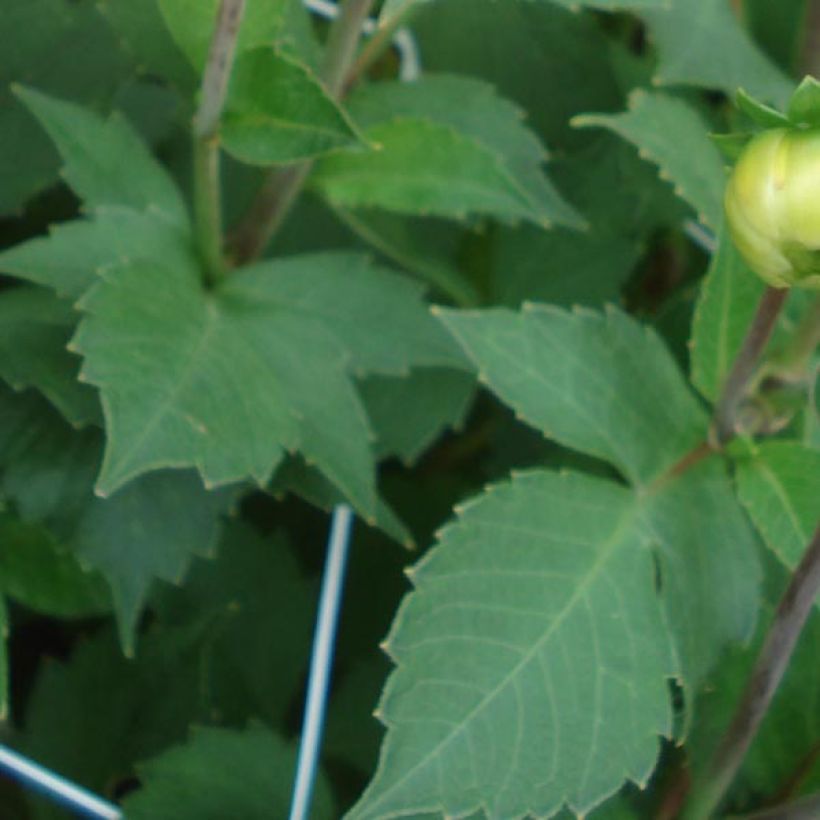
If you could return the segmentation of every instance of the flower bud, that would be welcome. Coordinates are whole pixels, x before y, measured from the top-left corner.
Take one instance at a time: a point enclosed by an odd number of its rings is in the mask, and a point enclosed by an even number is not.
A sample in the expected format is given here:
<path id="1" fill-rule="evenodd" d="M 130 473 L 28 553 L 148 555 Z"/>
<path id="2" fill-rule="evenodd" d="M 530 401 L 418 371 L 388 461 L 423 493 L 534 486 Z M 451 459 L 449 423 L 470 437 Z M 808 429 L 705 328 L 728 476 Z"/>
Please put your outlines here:
<path id="1" fill-rule="evenodd" d="M 750 267 L 769 284 L 776 287 L 794 286 L 820 289 L 820 128 L 778 128 L 762 132 L 751 140 L 739 158 L 726 189 L 725 206 L 729 227 L 737 248 Z"/>

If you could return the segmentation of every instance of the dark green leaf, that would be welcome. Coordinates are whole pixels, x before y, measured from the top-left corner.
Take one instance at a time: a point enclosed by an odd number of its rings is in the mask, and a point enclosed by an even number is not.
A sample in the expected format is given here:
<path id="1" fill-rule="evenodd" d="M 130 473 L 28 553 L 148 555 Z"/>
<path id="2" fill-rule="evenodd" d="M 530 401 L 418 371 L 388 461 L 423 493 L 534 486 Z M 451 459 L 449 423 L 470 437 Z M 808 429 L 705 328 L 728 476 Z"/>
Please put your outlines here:
<path id="1" fill-rule="evenodd" d="M 99 404 L 94 391 L 77 381 L 80 360 L 66 349 L 69 338 L 79 317 L 71 308 L 69 304 L 58 299 L 49 291 L 41 288 L 21 287 L 0 291 L 0 377 L 16 390 L 32 387 L 38 390 L 54 404 L 71 424 L 77 427 L 99 420 Z"/>
<path id="2" fill-rule="evenodd" d="M 173 748 L 139 767 L 143 787 L 125 801 L 125 810 L 130 820 L 219 820 L 234 816 L 249 820 L 269 820 L 273 817 L 285 817 L 289 809 L 297 750 L 269 730 L 254 725 L 243 732 L 212 728 L 193 729 L 188 743 Z M 329 786 L 320 772 L 312 804 L 311 816 L 318 819 L 334 817 Z"/>
<path id="3" fill-rule="evenodd" d="M 732 96 L 741 85 L 757 97 L 780 106 L 784 105 L 793 87 L 789 78 L 772 63 L 756 46 L 735 16 L 731 5 L 721 0 L 670 0 L 668 9 L 648 10 L 639 12 L 649 25 L 650 33 L 657 46 L 660 57 L 656 81 L 664 85 L 684 84 L 722 90 Z"/>
<path id="4" fill-rule="evenodd" d="M 82 103 L 96 105 L 107 102 L 120 82 L 130 74 L 131 67 L 116 38 L 92 2 L 85 0 L 69 3 L 64 0 L 4 0 L 0 26 L 0 159 L 0 214 L 6 215 L 18 210 L 28 198 L 57 180 L 58 159 L 52 146 L 22 105 L 11 94 L 11 83 L 24 82 L 54 94 L 64 95 Z"/>
<path id="5" fill-rule="evenodd" d="M 724 164 L 716 148 L 709 139 L 707 124 L 695 110 L 682 101 L 660 93 L 648 93 L 641 90 L 631 94 L 628 112 L 615 115 L 584 115 L 575 119 L 574 123 L 581 126 L 602 126 L 611 129 L 636 145 L 641 155 L 659 165 L 661 175 L 674 183 L 677 193 L 695 209 L 701 219 L 716 228 L 720 225 L 725 177 Z"/>
<path id="6" fill-rule="evenodd" d="M 101 574 L 83 569 L 75 556 L 59 545 L 45 528 L 39 525 L 26 523 L 6 513 L 0 513 L 0 589 L 7 595 L 28 607 L 41 613 L 62 618 L 86 617 L 108 613 L 111 608 L 110 593 Z"/>

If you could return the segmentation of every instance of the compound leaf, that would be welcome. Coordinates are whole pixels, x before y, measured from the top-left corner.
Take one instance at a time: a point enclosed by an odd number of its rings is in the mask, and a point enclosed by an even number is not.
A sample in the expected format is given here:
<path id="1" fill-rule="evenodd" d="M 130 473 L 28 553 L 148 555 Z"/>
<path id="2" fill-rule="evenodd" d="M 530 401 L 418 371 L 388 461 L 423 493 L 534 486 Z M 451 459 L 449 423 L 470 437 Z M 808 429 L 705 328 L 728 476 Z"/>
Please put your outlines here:
<path id="1" fill-rule="evenodd" d="M 463 312 L 441 311 L 442 320 L 460 341 L 479 369 L 479 378 L 528 423 L 563 444 L 610 462 L 635 484 L 649 483 L 703 438 L 706 426 L 705 415 L 684 381 L 671 355 L 656 334 L 614 308 L 603 314 L 585 310 L 568 311 L 530 303 L 519 312 L 502 309 Z"/>
<path id="2" fill-rule="evenodd" d="M 386 688 L 379 712 L 388 729 L 376 777 L 350 816 L 354 818 L 392 818 L 412 811 L 464 816 L 481 809 L 493 817 L 551 816 L 565 803 L 584 814 L 617 790 L 627 778 L 644 784 L 656 762 L 660 735 L 668 734 L 672 724 L 666 677 L 675 673 L 666 629 L 654 587 L 652 557 L 637 519 L 635 497 L 630 490 L 587 476 L 539 471 L 515 477 L 465 507 L 459 521 L 442 531 L 438 544 L 411 574 L 415 589 L 403 603 L 386 646 L 397 664 Z"/>

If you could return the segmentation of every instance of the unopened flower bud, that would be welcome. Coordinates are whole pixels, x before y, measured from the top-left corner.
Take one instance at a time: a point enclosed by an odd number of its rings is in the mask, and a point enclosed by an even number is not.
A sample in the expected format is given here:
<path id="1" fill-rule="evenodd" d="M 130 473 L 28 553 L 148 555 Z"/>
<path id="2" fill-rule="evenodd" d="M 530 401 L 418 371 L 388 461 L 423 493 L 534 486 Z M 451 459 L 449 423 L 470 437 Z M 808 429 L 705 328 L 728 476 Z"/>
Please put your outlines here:
<path id="1" fill-rule="evenodd" d="M 820 128 L 779 128 L 762 132 L 751 140 L 739 158 L 726 189 L 725 206 L 729 227 L 736 246 L 750 267 L 769 284 L 776 287 L 794 286 L 820 289 Z"/>

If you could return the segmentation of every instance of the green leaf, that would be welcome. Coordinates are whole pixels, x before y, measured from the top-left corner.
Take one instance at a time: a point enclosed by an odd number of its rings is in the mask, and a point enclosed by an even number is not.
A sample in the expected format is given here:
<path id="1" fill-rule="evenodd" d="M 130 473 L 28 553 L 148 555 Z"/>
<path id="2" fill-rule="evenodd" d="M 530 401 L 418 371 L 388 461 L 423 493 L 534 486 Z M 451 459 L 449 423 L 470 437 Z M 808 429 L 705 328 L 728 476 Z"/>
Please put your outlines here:
<path id="1" fill-rule="evenodd" d="M 271 494 L 278 499 L 287 494 L 291 493 L 303 499 L 313 506 L 331 513 L 336 506 L 347 501 L 343 493 L 315 468 L 305 463 L 304 459 L 294 457 L 286 460 L 276 473 L 270 487 Z M 379 529 L 397 543 L 411 549 L 415 546 L 412 536 L 405 525 L 386 502 L 377 497 L 375 509 L 371 518 L 367 520 L 368 525 Z"/>
<path id="2" fill-rule="evenodd" d="M 38 390 L 54 404 L 72 425 L 79 427 L 99 419 L 99 404 L 94 391 L 78 382 L 79 359 L 67 351 L 66 345 L 79 317 L 68 304 L 58 299 L 49 291 L 41 288 L 19 287 L 0 291 L 0 377 L 16 390 L 32 387 Z"/>
<path id="3" fill-rule="evenodd" d="M 264 485 L 287 450 L 298 449 L 311 460 L 368 516 L 375 505 L 373 462 L 366 418 L 347 371 L 346 353 L 321 321 L 285 308 L 279 302 L 280 283 L 268 275 L 267 266 L 235 274 L 219 292 L 203 292 L 198 269 L 192 260 L 186 267 L 169 267 L 159 262 L 140 262 L 115 270 L 86 296 L 81 306 L 87 313 L 73 342 L 84 357 L 83 378 L 100 387 L 109 438 L 97 489 L 107 495 L 141 473 L 164 467 L 196 466 L 208 486 L 251 478 Z"/>
<path id="4" fill-rule="evenodd" d="M 629 110 L 621 114 L 611 115 L 584 115 L 576 118 L 573 123 L 580 126 L 599 126 L 611 129 L 635 145 L 642 156 L 659 165 L 661 175 L 674 183 L 677 193 L 695 209 L 701 219 L 716 228 L 720 225 L 725 177 L 724 165 L 719 152 L 708 137 L 708 125 L 696 111 L 682 101 L 660 93 L 649 93 L 639 89 L 630 96 Z"/>
<path id="5" fill-rule="evenodd" d="M 30 196 L 46 188 L 57 180 L 58 162 L 55 151 L 30 115 L 11 93 L 12 84 L 21 80 L 54 94 L 64 95 L 84 104 L 97 105 L 107 102 L 120 82 L 131 73 L 131 67 L 116 38 L 91 2 L 67 3 L 63 0 L 4 0 L 0 29 L 0 42 L 3 46 L 0 62 L 0 180 L 0 214 L 8 215 L 19 209 Z"/>
<path id="6" fill-rule="evenodd" d="M 477 305 L 480 300 L 474 287 L 454 264 L 462 234 L 458 228 L 444 221 L 425 218 L 410 218 L 376 210 L 350 210 L 336 207 L 334 214 L 360 238 L 380 253 L 388 260 L 427 283 L 435 294 L 440 294 L 459 305 Z"/>
<path id="7" fill-rule="evenodd" d="M 182 264 L 190 257 L 191 243 L 186 231 L 155 216 L 127 208 L 105 207 L 96 210 L 92 220 L 77 220 L 52 226 L 48 236 L 35 238 L 0 252 L 0 271 L 33 283 L 53 288 L 59 296 L 75 301 L 86 292 L 104 270 L 138 259 L 161 258 L 171 263 Z"/>
<path id="8" fill-rule="evenodd" d="M 156 0 L 166 24 L 174 39 L 199 74 L 206 63 L 220 0 Z M 281 28 L 288 3 L 283 0 L 247 0 L 237 44 L 237 54 L 257 47 L 272 44 Z"/>
<path id="9" fill-rule="evenodd" d="M 735 96 L 735 101 L 739 109 L 744 113 L 756 124 L 764 128 L 779 128 L 791 126 L 789 118 L 776 109 L 761 102 L 753 97 L 742 88 L 739 88 Z"/>
<path id="10" fill-rule="evenodd" d="M 659 51 L 659 66 L 655 79 L 656 83 L 666 85 L 685 84 L 721 90 L 732 96 L 741 85 L 756 97 L 783 106 L 794 87 L 791 82 L 757 47 L 735 17 L 731 5 L 721 0 L 671 0 L 666 10 L 647 10 L 639 12 L 649 25 L 650 34 Z"/>
<path id="11" fill-rule="evenodd" d="M 376 777 L 350 816 L 354 818 L 385 818 L 417 811 L 463 816 L 482 808 L 491 816 L 515 818 L 552 815 L 566 802 L 576 813 L 585 814 L 630 779 L 644 784 L 655 765 L 660 738 L 672 730 L 666 678 L 675 673 L 663 617 L 654 589 L 652 557 L 639 526 L 632 492 L 608 482 L 576 474 L 560 475 L 541 471 L 519 476 L 493 488 L 462 511 L 460 520 L 442 531 L 438 545 L 411 574 L 415 589 L 403 603 L 386 647 L 398 665 L 387 685 L 379 711 L 388 729 Z"/>
<path id="12" fill-rule="evenodd" d="M 466 312 L 442 311 L 441 317 L 479 368 L 479 379 L 515 410 L 521 418 L 560 443 L 610 462 L 636 485 L 649 484 L 705 436 L 706 416 L 687 387 L 671 356 L 656 334 L 615 309 L 602 314 L 582 310 L 568 312 L 547 306 L 525 305 L 521 312 L 498 309 Z"/>
<path id="13" fill-rule="evenodd" d="M 494 248 L 493 263 L 497 274 L 493 280 L 493 302 L 515 308 L 530 300 L 568 307 L 580 304 L 598 307 L 618 299 L 621 289 L 638 263 L 641 249 L 633 238 L 616 234 L 596 224 L 587 234 L 563 229 L 540 231 L 529 226 L 501 230 Z"/>
<path id="14" fill-rule="evenodd" d="M 156 578 L 178 584 L 183 581 L 193 555 L 206 556 L 213 553 L 218 539 L 222 514 L 229 508 L 232 497 L 230 492 L 205 492 L 196 476 L 186 472 L 164 471 L 141 477 L 107 499 L 92 498 L 76 527 L 72 543 L 73 551 L 83 565 L 93 567 L 102 572 L 111 586 L 118 618 L 121 641 L 127 653 L 133 652 L 136 629 L 152 583 Z"/>
<path id="15" fill-rule="evenodd" d="M 426 72 L 449 72 L 483 79 L 526 111 L 534 131 L 551 145 L 567 146 L 589 141 L 588 135 L 569 126 L 570 117 L 582 111 L 613 111 L 622 107 L 623 99 L 610 56 L 611 42 L 593 16 L 585 13 L 574 13 L 553 3 L 528 0 L 439 0 L 435 4 L 423 5 L 413 17 L 413 31 L 417 36 Z"/>
<path id="16" fill-rule="evenodd" d="M 143 788 L 126 799 L 124 808 L 130 820 L 206 820 L 236 816 L 248 820 L 268 820 L 272 817 L 286 817 L 289 809 L 296 758 L 296 748 L 262 726 L 252 726 L 243 732 L 212 728 L 194 728 L 188 743 L 171 749 L 139 767 Z M 310 814 L 318 820 L 334 817 L 330 787 L 320 771 Z"/>
<path id="17" fill-rule="evenodd" d="M 788 108 L 788 117 L 793 123 L 806 125 L 813 127 L 820 125 L 820 82 L 811 76 L 806 76 L 795 91 L 790 100 Z"/>
<path id="18" fill-rule="evenodd" d="M 0 587 L 3 593 L 37 612 L 61 618 L 88 617 L 108 613 L 111 608 L 110 593 L 101 575 L 82 568 L 74 555 L 59 545 L 44 527 L 26 523 L 6 513 L 0 513 Z"/>
<path id="19" fill-rule="evenodd" d="M 338 345 L 348 354 L 352 366 L 360 373 L 405 374 L 413 367 L 447 367 L 470 369 L 459 347 L 431 314 L 423 298 L 424 290 L 419 284 L 374 263 L 366 256 L 354 253 L 331 252 L 300 255 L 256 264 L 244 269 L 242 292 L 257 303 L 285 310 L 292 316 L 304 316 L 308 321 L 317 320 L 336 337 Z M 374 334 L 378 335 L 380 342 L 374 345 Z"/>
<path id="20" fill-rule="evenodd" d="M 142 140 L 129 124 L 117 114 L 105 119 L 73 103 L 52 98 L 32 89 L 16 86 L 16 93 L 40 122 L 54 142 L 65 164 L 63 173 L 67 182 L 90 211 L 103 206 L 123 206 L 151 213 L 183 228 L 188 226 L 187 211 L 181 195 L 170 176 L 152 155 Z"/>
<path id="21" fill-rule="evenodd" d="M 693 716 L 693 693 L 709 675 L 729 645 L 747 641 L 753 632 L 758 613 L 761 572 L 755 535 L 738 501 L 724 467 L 718 460 L 711 460 L 693 468 L 643 499 L 643 514 L 649 537 L 658 550 L 660 585 L 670 631 L 680 666 L 686 701 L 684 732 Z"/>
<path id="22" fill-rule="evenodd" d="M 765 287 L 764 283 L 750 270 L 736 249 L 726 227 L 722 223 L 717 253 L 712 257 L 708 271 L 702 283 L 693 318 L 691 341 L 691 373 L 693 383 L 706 398 L 715 401 L 740 347 Z"/>
<path id="23" fill-rule="evenodd" d="M 737 478 L 739 495 L 767 545 L 788 569 L 794 569 L 801 559 L 820 521 L 820 452 L 796 442 L 784 441 L 774 441 L 760 444 L 754 455 L 740 461 L 738 465 Z"/>
<path id="24" fill-rule="evenodd" d="M 154 578 L 179 583 L 193 554 L 205 555 L 214 549 L 223 513 L 228 511 L 234 496 L 230 491 L 206 493 L 195 475 L 183 472 L 154 473 L 141 478 L 105 500 L 93 495 L 94 479 L 99 466 L 102 443 L 99 431 L 76 432 L 68 428 L 39 397 L 6 395 L 0 403 L 0 486 L 25 521 L 43 523 L 83 566 L 101 571 L 111 587 L 123 645 L 129 651 L 133 649 L 135 628 Z"/>
<path id="25" fill-rule="evenodd" d="M 137 658 L 124 659 L 112 629 L 99 631 L 91 638 L 77 641 L 67 661 L 50 658 L 40 665 L 26 706 L 25 727 L 19 739 L 20 751 L 71 780 L 113 800 L 118 786 L 134 776 L 134 764 L 161 752 L 170 744 L 184 741 L 191 721 L 205 718 L 211 706 L 202 674 L 202 657 L 213 630 L 200 625 L 194 630 L 167 629 L 152 631 L 141 644 Z M 65 809 L 32 795 L 30 799 L 35 820 L 65 820 Z"/>
<path id="26" fill-rule="evenodd" d="M 198 76 L 170 34 L 156 0 L 99 0 L 98 5 L 99 10 L 119 36 L 124 49 L 131 54 L 141 72 L 166 79 L 186 94 L 192 94 L 198 82 Z"/>
<path id="27" fill-rule="evenodd" d="M 227 151 L 241 161 L 261 165 L 292 162 L 313 157 L 356 143 L 358 136 L 350 120 L 306 66 L 270 47 L 261 47 L 240 56 L 234 67 L 230 84 L 228 105 L 221 127 L 222 143 Z"/>
<path id="28" fill-rule="evenodd" d="M 225 528 L 218 550 L 207 560 L 195 561 L 183 587 L 163 589 L 155 602 L 159 631 L 169 629 L 190 629 L 203 620 L 214 623 L 214 629 L 204 649 L 199 672 L 207 680 L 211 711 L 220 713 L 220 722 L 243 726 L 250 715 L 280 726 L 287 718 L 300 689 L 308 660 L 318 590 L 315 581 L 305 577 L 286 538 L 280 533 L 263 538 L 246 524 L 236 522 Z"/>
<path id="29" fill-rule="evenodd" d="M 460 371 L 441 368 L 420 368 L 401 378 L 369 377 L 361 386 L 363 398 L 376 436 L 376 451 L 380 458 L 395 456 L 411 466 L 446 428 L 459 428 L 463 422 L 474 395 L 475 378 Z"/>
<path id="30" fill-rule="evenodd" d="M 369 152 L 345 152 L 325 159 L 319 164 L 313 180 L 334 203 L 350 207 L 381 207 L 401 212 L 460 217 L 470 213 L 489 213 L 505 219 L 524 218 L 542 225 L 556 223 L 578 227 L 584 224 L 542 173 L 540 166 L 547 155 L 533 134 L 522 126 L 519 108 L 496 96 L 491 86 L 471 78 L 433 75 L 414 83 L 379 83 L 365 88 L 350 100 L 348 110 L 377 149 Z"/>

